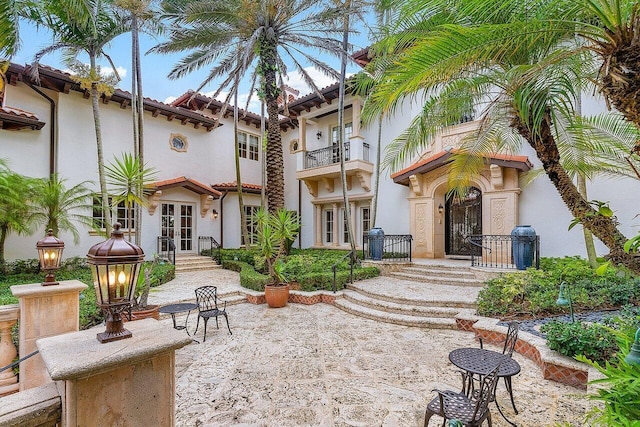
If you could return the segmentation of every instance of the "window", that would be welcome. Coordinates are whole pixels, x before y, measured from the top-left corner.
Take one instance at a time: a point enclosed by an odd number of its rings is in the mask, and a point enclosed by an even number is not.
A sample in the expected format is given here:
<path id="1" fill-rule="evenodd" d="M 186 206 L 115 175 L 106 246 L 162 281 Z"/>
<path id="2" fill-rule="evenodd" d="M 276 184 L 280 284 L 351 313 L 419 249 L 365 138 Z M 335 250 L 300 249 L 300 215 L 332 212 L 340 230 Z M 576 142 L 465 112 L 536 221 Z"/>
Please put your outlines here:
<path id="1" fill-rule="evenodd" d="M 332 243 L 333 241 L 333 231 L 334 223 L 333 212 L 332 210 L 328 210 L 326 211 L 325 212 L 325 219 L 324 223 L 325 229 L 325 242 L 328 243 Z"/>
<path id="2" fill-rule="evenodd" d="M 258 160 L 259 144 L 259 140 L 258 136 L 249 134 L 243 132 L 239 132 L 238 135 L 239 153 L 240 157 L 244 158 L 248 158 L 251 160 Z"/>
<path id="3" fill-rule="evenodd" d="M 112 223 L 119 222 L 121 225 L 123 230 L 135 229 L 134 214 L 135 204 L 128 212 L 124 202 L 120 202 L 116 207 L 112 206 L 112 197 L 109 197 L 108 203 L 111 208 Z M 105 219 L 101 203 L 101 195 L 94 195 L 92 199 L 92 218 L 96 228 L 105 229 Z"/>
<path id="4" fill-rule="evenodd" d="M 245 215 L 245 219 L 251 245 L 254 245 L 258 243 L 257 226 L 256 216 L 260 206 L 244 206 Z M 246 245 L 243 234 L 241 229 L 241 244 Z"/>
<path id="5" fill-rule="evenodd" d="M 339 126 L 334 126 L 336 127 L 332 127 L 331 134 L 332 135 L 331 139 L 331 143 L 334 144 L 338 144 L 339 142 Z M 352 123 L 346 123 L 345 126 L 345 138 L 344 143 L 348 143 L 350 138 L 352 135 Z"/>
<path id="6" fill-rule="evenodd" d="M 370 208 L 368 207 L 363 207 L 361 210 L 361 226 L 362 234 L 368 234 L 369 230 L 370 230 L 370 218 L 371 220 L 370 213 Z"/>

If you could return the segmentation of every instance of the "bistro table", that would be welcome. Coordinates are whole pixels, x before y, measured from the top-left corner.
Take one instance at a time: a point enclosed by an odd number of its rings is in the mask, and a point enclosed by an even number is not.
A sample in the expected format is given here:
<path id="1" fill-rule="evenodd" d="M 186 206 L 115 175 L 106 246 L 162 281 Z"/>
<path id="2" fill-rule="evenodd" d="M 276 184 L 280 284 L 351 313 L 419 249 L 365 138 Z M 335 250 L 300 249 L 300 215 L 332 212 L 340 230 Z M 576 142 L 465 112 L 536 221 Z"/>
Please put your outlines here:
<path id="1" fill-rule="evenodd" d="M 185 330 L 189 336 L 191 336 L 187 328 L 188 319 L 191 310 L 197 309 L 198 305 L 194 303 L 179 303 L 175 304 L 171 304 L 161 307 L 157 310 L 161 313 L 170 314 L 172 318 L 173 324 L 174 329 L 181 330 Z M 176 314 L 186 312 L 187 314 L 184 325 L 176 325 Z"/>
<path id="2" fill-rule="evenodd" d="M 518 414 L 513 397 L 512 388 L 511 377 L 519 373 L 521 368 L 517 361 L 507 355 L 494 351 L 478 348 L 460 348 L 452 351 L 449 355 L 449 360 L 457 367 L 471 374 L 469 377 L 469 383 L 467 386 L 468 393 L 472 393 L 474 387 L 473 376 L 477 374 L 481 378 L 485 375 L 489 374 L 496 365 L 500 364 L 497 376 L 505 379 L 505 384 L 510 397 L 513 408 L 516 414 Z M 514 426 L 516 425 L 504 416 L 496 398 L 495 400 L 496 406 L 502 417 L 510 424 Z"/>

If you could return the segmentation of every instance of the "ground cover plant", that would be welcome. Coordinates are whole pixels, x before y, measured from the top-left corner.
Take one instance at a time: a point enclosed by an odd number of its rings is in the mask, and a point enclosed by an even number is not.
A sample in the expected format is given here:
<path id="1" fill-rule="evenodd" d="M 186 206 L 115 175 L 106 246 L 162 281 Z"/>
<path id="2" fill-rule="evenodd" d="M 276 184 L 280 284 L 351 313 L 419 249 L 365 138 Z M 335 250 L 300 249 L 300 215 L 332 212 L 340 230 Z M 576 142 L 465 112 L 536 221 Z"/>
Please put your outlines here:
<path id="1" fill-rule="evenodd" d="M 332 266 L 336 264 L 336 284 L 339 289 L 349 280 L 350 269 L 347 255 L 349 251 L 335 250 L 307 249 L 292 249 L 289 255 L 283 258 L 282 273 L 289 282 L 297 282 L 300 286 L 300 290 L 307 291 L 313 291 L 333 288 L 333 277 Z M 224 267 L 239 272 L 241 285 L 250 289 L 262 291 L 265 284 L 269 282 L 268 276 L 263 274 L 265 267 L 264 258 L 260 256 L 258 250 L 230 249 L 223 249 L 221 255 Z M 361 280 L 367 278 L 379 276 L 379 270 L 374 267 L 365 267 L 355 266 L 354 271 L 354 280 Z"/>
<path id="2" fill-rule="evenodd" d="M 84 258 L 70 258 L 63 261 L 61 268 L 56 273 L 57 281 L 68 280 L 78 280 L 90 286 L 80 294 L 80 328 L 85 329 L 101 323 L 103 319 L 102 315 L 96 303 L 96 298 L 90 270 L 86 263 Z M 14 285 L 37 283 L 43 281 L 44 273 L 40 272 L 38 259 L 28 259 L 5 264 L 0 276 L 0 305 L 17 304 L 19 300 L 11 294 L 10 287 Z M 152 267 L 150 278 L 152 287 L 165 283 L 175 277 L 175 270 L 172 264 L 163 264 L 145 263 Z"/>
<path id="3" fill-rule="evenodd" d="M 523 272 L 506 273 L 497 278 L 489 280 L 478 295 L 478 313 L 482 315 L 509 318 L 543 317 L 554 314 L 565 313 L 567 309 L 556 304 L 560 285 L 563 281 L 568 284 L 575 312 L 621 307 L 628 304 L 637 305 L 640 301 L 640 278 L 609 266 L 602 272 L 598 272 L 590 267 L 586 261 L 578 257 L 565 257 L 563 258 L 541 258 L 540 269 L 529 269 Z"/>

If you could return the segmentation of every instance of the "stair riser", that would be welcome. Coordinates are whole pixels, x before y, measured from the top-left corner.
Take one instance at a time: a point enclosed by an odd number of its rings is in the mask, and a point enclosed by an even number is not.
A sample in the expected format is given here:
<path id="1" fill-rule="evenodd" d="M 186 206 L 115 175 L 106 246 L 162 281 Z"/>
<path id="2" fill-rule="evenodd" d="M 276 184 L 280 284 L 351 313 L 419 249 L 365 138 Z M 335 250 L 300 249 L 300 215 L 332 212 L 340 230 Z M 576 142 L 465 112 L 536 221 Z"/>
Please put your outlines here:
<path id="1" fill-rule="evenodd" d="M 419 275 L 436 276 L 451 278 L 458 278 L 475 280 L 475 276 L 473 273 L 461 271 L 454 271 L 431 269 L 418 269 L 410 267 L 401 270 L 398 272 L 402 272 Z"/>
<path id="2" fill-rule="evenodd" d="M 398 309 L 393 307 L 389 307 L 381 304 L 377 304 L 374 302 L 368 302 L 352 298 L 345 294 L 345 299 L 355 304 L 383 312 L 401 314 L 419 318 L 424 317 L 453 318 L 458 313 L 434 310 L 424 311 L 418 310 Z M 424 306 L 420 308 L 428 308 Z"/>
<path id="3" fill-rule="evenodd" d="M 219 266 L 204 266 L 202 267 L 176 267 L 175 270 L 176 273 L 188 272 L 201 271 L 207 271 L 222 268 Z"/>
<path id="4" fill-rule="evenodd" d="M 403 304 L 427 307 L 442 307 L 475 309 L 477 305 L 462 302 L 450 301 L 430 301 L 410 300 L 388 297 L 367 292 L 349 285 L 348 284 L 347 289 L 357 292 L 362 295 L 366 296 L 370 298 L 399 304 Z"/>
<path id="5" fill-rule="evenodd" d="M 456 327 L 455 323 L 451 324 L 435 323 L 415 322 L 409 322 L 396 319 L 388 318 L 381 316 L 377 316 L 366 313 L 362 313 L 336 304 L 336 307 L 344 311 L 359 317 L 361 317 L 377 321 L 394 324 L 406 326 L 423 328 L 428 329 L 455 329 Z"/>
<path id="6" fill-rule="evenodd" d="M 388 276 L 399 279 L 425 283 L 441 285 L 448 286 L 471 287 L 483 287 L 484 285 L 482 282 L 478 281 L 471 282 L 454 280 L 455 278 L 448 279 L 444 278 L 438 278 L 423 276 L 411 275 L 407 275 L 400 273 L 392 273 Z"/>

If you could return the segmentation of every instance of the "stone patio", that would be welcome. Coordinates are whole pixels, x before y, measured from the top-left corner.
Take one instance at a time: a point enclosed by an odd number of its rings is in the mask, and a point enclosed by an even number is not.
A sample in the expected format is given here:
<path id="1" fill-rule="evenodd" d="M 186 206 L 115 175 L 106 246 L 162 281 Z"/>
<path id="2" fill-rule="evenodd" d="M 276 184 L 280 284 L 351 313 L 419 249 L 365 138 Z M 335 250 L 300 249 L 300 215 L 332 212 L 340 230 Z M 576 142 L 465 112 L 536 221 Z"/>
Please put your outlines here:
<path id="1" fill-rule="evenodd" d="M 327 304 L 306 305 L 292 304 L 280 309 L 270 309 L 263 305 L 240 304 L 227 307 L 233 335 L 229 335 L 224 324 L 218 331 L 210 322 L 206 343 L 194 343 L 178 351 L 176 357 L 176 425 L 185 426 L 423 426 L 425 404 L 434 396 L 433 388 L 459 388 L 460 379 L 455 367 L 448 360 L 448 353 L 456 347 L 477 346 L 471 333 L 460 331 L 423 329 L 377 322 L 351 315 Z M 520 414 L 513 413 L 503 382 L 499 384 L 497 394 L 506 416 L 520 426 L 548 426 L 562 421 L 582 426 L 584 414 L 589 404 L 583 391 L 540 378 L 540 369 L 531 361 L 515 353 L 514 357 L 522 367 L 522 372 L 514 378 L 514 393 Z M 228 293 L 238 288 L 238 274 L 218 269 L 214 272 L 182 273 L 172 282 L 154 290 L 150 298 L 154 304 L 193 299 L 193 289 L 203 284 L 217 284 Z M 492 404 L 494 427 L 508 426 Z M 441 418 L 433 417 L 429 426 L 441 425 Z M 196 327 L 193 313 L 189 320 L 190 331 Z M 202 328 L 195 337 L 202 342 Z M 171 327 L 171 319 L 163 319 L 167 327 Z"/>

